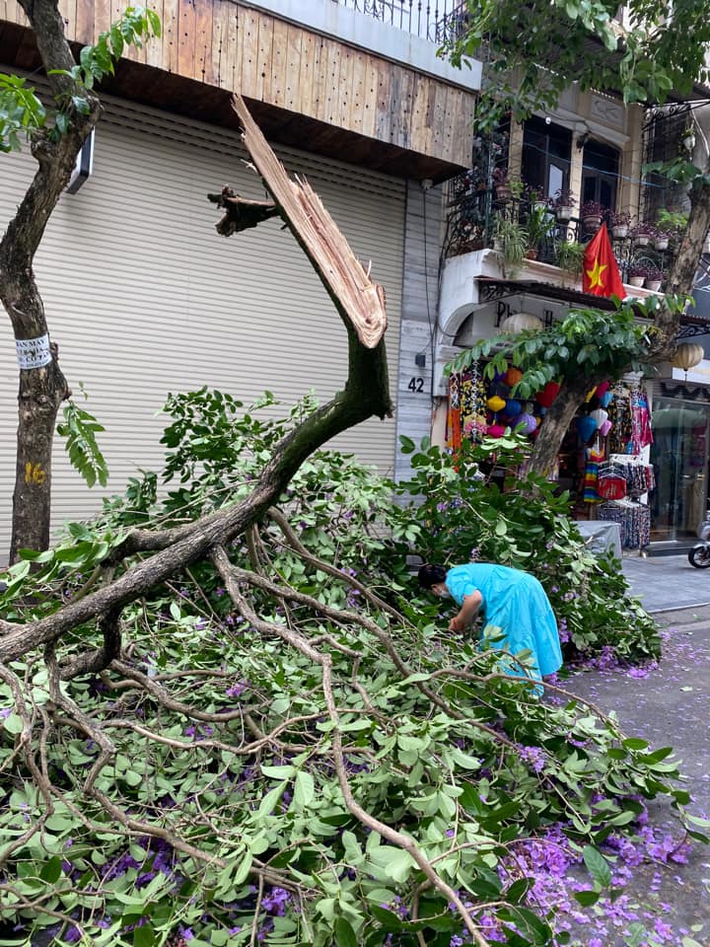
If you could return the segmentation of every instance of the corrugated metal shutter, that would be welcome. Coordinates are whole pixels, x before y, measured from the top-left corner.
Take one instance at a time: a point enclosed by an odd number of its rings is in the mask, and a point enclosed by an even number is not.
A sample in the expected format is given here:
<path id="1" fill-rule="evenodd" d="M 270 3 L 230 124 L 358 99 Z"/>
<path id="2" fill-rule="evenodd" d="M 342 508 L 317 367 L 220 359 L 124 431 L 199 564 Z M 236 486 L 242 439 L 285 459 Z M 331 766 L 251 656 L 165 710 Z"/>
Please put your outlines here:
<path id="1" fill-rule="evenodd" d="M 346 369 L 345 332 L 322 286 L 290 234 L 276 220 L 226 240 L 213 230 L 219 213 L 205 198 L 228 183 L 246 197 L 263 195 L 258 177 L 244 166 L 245 153 L 236 135 L 123 103 L 110 102 L 97 131 L 93 176 L 76 195 L 65 195 L 51 220 L 35 265 L 53 339 L 59 343 L 62 367 L 76 394 L 81 381 L 90 395 L 88 407 L 107 426 L 101 442 L 110 466 L 109 493 L 117 492 L 138 468 L 160 468 L 164 451 L 158 443 L 164 420 L 155 416 L 168 393 L 210 385 L 250 401 L 267 388 L 289 406 L 313 387 L 322 402 L 342 386 Z M 362 259 L 373 261 L 373 276 L 386 287 L 389 317 L 388 342 L 392 388 L 395 392 L 402 276 L 405 187 L 401 180 L 283 148 L 278 153 L 290 171 L 305 174 Z M 16 428 L 16 363 L 9 319 L 0 319 L 0 557 L 5 556 L 9 543 Z M 61 442 L 54 454 L 54 524 L 88 515 L 100 505 L 98 490 L 88 491 L 66 462 Z M 395 423 L 372 421 L 343 434 L 336 443 L 386 472 L 392 471 L 395 447 Z M 33 161 L 26 154 L 1 157 L 0 221 L 8 221 L 34 170 Z"/>

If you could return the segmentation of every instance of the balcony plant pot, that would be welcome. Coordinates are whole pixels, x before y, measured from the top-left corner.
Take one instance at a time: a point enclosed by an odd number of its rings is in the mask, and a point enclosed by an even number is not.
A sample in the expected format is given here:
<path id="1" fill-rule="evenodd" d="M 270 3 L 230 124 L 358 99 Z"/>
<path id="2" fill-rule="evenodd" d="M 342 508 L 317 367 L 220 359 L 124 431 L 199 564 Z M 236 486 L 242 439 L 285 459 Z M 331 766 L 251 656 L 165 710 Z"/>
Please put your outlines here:
<path id="1" fill-rule="evenodd" d="M 655 249 L 659 251 L 663 251 L 667 249 L 669 245 L 669 237 L 665 236 L 661 237 L 657 237 L 654 241 L 654 245 Z"/>
<path id="2" fill-rule="evenodd" d="M 537 259 L 538 255 L 538 248 L 530 248 L 525 253 L 525 259 L 533 261 Z"/>
<path id="3" fill-rule="evenodd" d="M 634 236 L 634 241 L 637 246 L 642 247 L 648 246 L 650 242 L 650 236 L 645 234 L 638 234 Z"/>
<path id="4" fill-rule="evenodd" d="M 508 185 L 502 184 L 495 186 L 495 192 L 496 200 L 502 202 L 507 202 L 511 200 L 513 195 L 511 187 Z"/>
<path id="5" fill-rule="evenodd" d="M 595 233 L 601 228 L 602 218 L 600 215 L 591 215 L 583 217 L 583 222 L 584 230 L 588 233 Z"/>
<path id="6" fill-rule="evenodd" d="M 555 209 L 556 218 L 559 222 L 563 223 L 567 223 L 571 219 L 573 207 L 569 205 L 561 205 Z"/>
<path id="7" fill-rule="evenodd" d="M 645 288 L 651 291 L 657 292 L 661 289 L 662 280 L 652 280 L 646 279 L 645 284 Z"/>
<path id="8" fill-rule="evenodd" d="M 642 287 L 645 280 L 645 276 L 628 276 L 628 284 L 635 287 Z"/>
<path id="9" fill-rule="evenodd" d="M 629 224 L 618 224 L 611 227 L 613 239 L 625 239 L 628 237 L 629 229 Z"/>

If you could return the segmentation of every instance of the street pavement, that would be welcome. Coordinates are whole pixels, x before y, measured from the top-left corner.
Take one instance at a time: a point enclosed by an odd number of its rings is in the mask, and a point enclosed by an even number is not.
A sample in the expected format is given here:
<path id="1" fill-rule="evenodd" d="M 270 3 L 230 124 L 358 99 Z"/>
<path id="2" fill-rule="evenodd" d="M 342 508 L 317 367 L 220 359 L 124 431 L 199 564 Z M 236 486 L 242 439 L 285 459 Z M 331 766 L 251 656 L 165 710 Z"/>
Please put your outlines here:
<path id="1" fill-rule="evenodd" d="M 645 609 L 651 613 L 655 613 L 700 606 L 710 604 L 710 569 L 696 569 L 688 563 L 687 555 L 651 556 L 643 558 L 637 554 L 623 557 L 623 570 L 633 594 L 639 597 Z"/>
<path id="2" fill-rule="evenodd" d="M 710 818 L 710 739 L 707 732 L 710 703 L 710 570 L 697 570 L 689 564 L 685 556 L 625 557 L 622 566 L 632 592 L 654 616 L 662 629 L 663 655 L 657 666 L 646 669 L 591 670 L 573 674 L 564 684 L 570 691 L 590 700 L 606 713 L 614 712 L 626 734 L 644 738 L 655 748 L 673 746 L 692 801 L 687 809 L 701 818 Z M 643 924 L 654 925 L 643 913 L 657 913 L 669 927 L 663 940 L 630 939 L 628 922 L 597 918 L 598 928 L 585 934 L 580 930 L 580 943 L 617 947 L 645 943 L 682 947 L 710 947 L 710 846 L 694 842 L 685 862 L 647 860 L 636 868 L 626 892 Z M 655 834 L 671 848 L 683 841 L 683 832 L 666 803 L 650 803 L 649 812 Z"/>

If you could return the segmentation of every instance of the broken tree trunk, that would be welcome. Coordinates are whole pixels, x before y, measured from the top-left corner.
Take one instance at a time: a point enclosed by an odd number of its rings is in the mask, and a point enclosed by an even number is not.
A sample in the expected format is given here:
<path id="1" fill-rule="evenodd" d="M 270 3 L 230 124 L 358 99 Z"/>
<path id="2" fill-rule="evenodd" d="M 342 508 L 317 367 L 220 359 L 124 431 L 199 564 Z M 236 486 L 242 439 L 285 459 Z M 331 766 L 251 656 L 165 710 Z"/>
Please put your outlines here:
<path id="1" fill-rule="evenodd" d="M 112 567 L 136 552 L 154 552 L 103 587 L 67 605 L 49 617 L 23 625 L 0 620 L 0 661 L 11 660 L 41 645 L 46 645 L 82 623 L 117 614 L 121 608 L 196 561 L 205 558 L 260 519 L 277 500 L 304 460 L 338 433 L 372 416 L 390 417 L 393 405 L 390 399 L 384 339 L 386 320 L 383 291 L 363 268 L 319 199 L 305 182 L 291 181 L 249 114 L 240 97 L 234 103 L 245 125 L 244 139 L 252 157 L 287 224 L 301 244 L 329 292 L 348 331 L 349 369 L 345 388 L 296 427 L 278 444 L 247 499 L 181 528 L 163 531 L 137 530 L 111 552 L 107 565 Z M 107 643 L 106 654 L 113 653 Z"/>

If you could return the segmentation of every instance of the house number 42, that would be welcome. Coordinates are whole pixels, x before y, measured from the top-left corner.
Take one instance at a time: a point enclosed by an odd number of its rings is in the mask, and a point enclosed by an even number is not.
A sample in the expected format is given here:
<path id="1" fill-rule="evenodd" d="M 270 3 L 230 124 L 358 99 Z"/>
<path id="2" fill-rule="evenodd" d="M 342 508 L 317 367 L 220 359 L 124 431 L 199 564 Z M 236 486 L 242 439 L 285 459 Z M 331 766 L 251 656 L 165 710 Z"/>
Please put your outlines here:
<path id="1" fill-rule="evenodd" d="M 423 393 L 424 389 L 424 379 L 421 377 L 411 377 L 407 386 L 408 390 L 414 393 Z"/>

